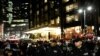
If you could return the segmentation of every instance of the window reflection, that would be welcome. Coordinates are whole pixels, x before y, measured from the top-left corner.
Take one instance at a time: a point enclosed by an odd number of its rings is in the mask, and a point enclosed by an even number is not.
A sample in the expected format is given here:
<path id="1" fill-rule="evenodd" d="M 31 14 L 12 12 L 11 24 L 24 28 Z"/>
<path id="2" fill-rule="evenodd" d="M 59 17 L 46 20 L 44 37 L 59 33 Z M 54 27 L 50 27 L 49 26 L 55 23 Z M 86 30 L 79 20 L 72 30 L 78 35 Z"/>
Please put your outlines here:
<path id="1" fill-rule="evenodd" d="M 72 10 L 77 8 L 79 6 L 76 4 L 73 4 L 66 6 L 66 12 L 68 12 Z"/>
<path id="2" fill-rule="evenodd" d="M 77 21 L 79 21 L 79 19 L 78 15 L 67 15 L 66 18 L 66 22 L 71 22 L 72 20 Z"/>

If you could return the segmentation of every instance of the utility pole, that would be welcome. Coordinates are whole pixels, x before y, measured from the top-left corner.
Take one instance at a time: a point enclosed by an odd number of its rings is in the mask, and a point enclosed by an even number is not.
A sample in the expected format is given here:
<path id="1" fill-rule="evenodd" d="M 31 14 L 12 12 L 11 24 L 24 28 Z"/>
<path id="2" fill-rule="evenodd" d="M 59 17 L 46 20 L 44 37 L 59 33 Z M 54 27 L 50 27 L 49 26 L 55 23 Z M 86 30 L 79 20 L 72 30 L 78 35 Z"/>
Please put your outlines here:
<path id="1" fill-rule="evenodd" d="M 64 13 L 63 4 L 62 0 L 59 0 L 59 11 L 60 17 L 60 21 L 61 33 L 61 38 L 64 38 L 64 17 L 65 19 Z"/>

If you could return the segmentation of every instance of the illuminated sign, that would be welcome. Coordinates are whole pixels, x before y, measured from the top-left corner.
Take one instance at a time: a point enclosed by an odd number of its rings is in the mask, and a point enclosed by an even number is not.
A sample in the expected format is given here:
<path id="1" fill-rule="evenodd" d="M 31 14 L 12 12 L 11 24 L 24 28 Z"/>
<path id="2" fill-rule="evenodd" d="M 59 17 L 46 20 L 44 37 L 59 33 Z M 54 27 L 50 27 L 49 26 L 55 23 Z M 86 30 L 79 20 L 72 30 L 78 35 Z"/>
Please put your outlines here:
<path id="1" fill-rule="evenodd" d="M 24 20 L 13 20 L 13 22 L 24 22 Z"/>

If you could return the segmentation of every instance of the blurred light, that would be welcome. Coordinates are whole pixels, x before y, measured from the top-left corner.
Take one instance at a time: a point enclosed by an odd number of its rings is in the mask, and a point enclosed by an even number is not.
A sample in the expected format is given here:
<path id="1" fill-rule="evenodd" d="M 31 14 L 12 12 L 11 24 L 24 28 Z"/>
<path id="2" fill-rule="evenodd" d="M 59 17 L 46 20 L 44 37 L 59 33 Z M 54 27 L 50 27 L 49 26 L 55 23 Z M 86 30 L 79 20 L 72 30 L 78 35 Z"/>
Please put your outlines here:
<path id="1" fill-rule="evenodd" d="M 73 15 L 69 16 L 71 15 L 67 15 L 66 17 L 66 21 L 69 22 L 70 22 L 76 17 Z"/>
<path id="2" fill-rule="evenodd" d="M 94 26 L 92 26 L 92 30 L 94 30 Z"/>
<path id="3" fill-rule="evenodd" d="M 77 18 L 75 18 L 75 21 L 79 21 L 79 19 Z"/>
<path id="4" fill-rule="evenodd" d="M 58 11 L 58 9 L 55 9 L 55 11 Z"/>
<path id="5" fill-rule="evenodd" d="M 16 25 L 19 26 L 25 26 L 27 24 L 24 23 L 22 24 Z"/>
<path id="6" fill-rule="evenodd" d="M 39 15 L 39 11 L 37 11 L 37 15 Z"/>
<path id="7" fill-rule="evenodd" d="M 79 21 L 79 16 L 77 15 L 75 15 L 75 21 Z"/>
<path id="8" fill-rule="evenodd" d="M 68 2 L 70 0 L 64 0 L 64 2 Z"/>
<path id="9" fill-rule="evenodd" d="M 13 20 L 13 22 L 24 22 L 23 18 L 22 20 Z"/>
<path id="10" fill-rule="evenodd" d="M 21 35 L 18 33 L 15 35 L 18 37 Z"/>
<path id="11" fill-rule="evenodd" d="M 29 13 L 25 12 L 26 15 Z"/>
<path id="12" fill-rule="evenodd" d="M 13 24 L 12 23 L 11 27 L 15 27 L 17 25 Z"/>
<path id="13" fill-rule="evenodd" d="M 100 40 L 100 37 L 97 37 L 97 40 Z"/>
<path id="14" fill-rule="evenodd" d="M 61 3 L 57 2 L 58 5 Z"/>
<path id="15" fill-rule="evenodd" d="M 30 3 L 25 3 L 26 5 Z"/>
<path id="16" fill-rule="evenodd" d="M 27 7 L 23 8 L 26 9 L 27 9 Z"/>
<path id="17" fill-rule="evenodd" d="M 50 32 L 55 32 L 57 34 L 61 34 L 60 27 L 46 27 L 42 28 L 30 31 L 24 33 L 33 33 L 31 34 L 39 33 L 43 33 L 47 32 L 45 33 Z"/>
<path id="18" fill-rule="evenodd" d="M 84 11 L 81 9 L 79 9 L 78 12 L 81 13 Z"/>
<path id="19" fill-rule="evenodd" d="M 51 24 L 54 24 L 54 20 L 51 20 Z"/>
<path id="20" fill-rule="evenodd" d="M 6 29 L 9 30 L 10 30 L 10 28 Z"/>
<path id="21" fill-rule="evenodd" d="M 57 24 L 61 23 L 60 22 L 60 17 L 58 16 L 56 20 Z"/>
<path id="22" fill-rule="evenodd" d="M 54 4 L 54 1 L 50 2 L 53 4 Z"/>
<path id="23" fill-rule="evenodd" d="M 92 11 L 92 7 L 90 6 L 86 9 L 90 11 L 91 9 Z"/>
<path id="24" fill-rule="evenodd" d="M 47 3 L 47 0 L 44 0 L 45 3 Z"/>
<path id="25" fill-rule="evenodd" d="M 99 26 L 99 30 L 100 32 L 100 28 Z"/>

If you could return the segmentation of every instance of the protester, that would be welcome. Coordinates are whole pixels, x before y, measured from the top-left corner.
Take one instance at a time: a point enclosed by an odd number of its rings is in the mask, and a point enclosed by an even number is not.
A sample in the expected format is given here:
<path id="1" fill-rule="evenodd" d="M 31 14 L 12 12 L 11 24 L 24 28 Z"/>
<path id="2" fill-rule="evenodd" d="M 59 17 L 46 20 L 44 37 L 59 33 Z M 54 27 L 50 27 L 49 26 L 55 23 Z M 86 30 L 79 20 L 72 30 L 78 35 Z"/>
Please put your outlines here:
<path id="1" fill-rule="evenodd" d="M 54 40 L 56 39 L 48 41 L 43 41 L 39 40 L 35 42 L 26 42 L 28 41 L 24 42 L 26 41 L 14 42 L 8 41 L 2 42 L 3 56 L 99 56 L 100 54 L 100 43 L 99 41 L 95 41 L 90 39 L 76 38 L 72 40 L 71 38 L 68 38 L 72 36 L 68 35 L 70 34 L 66 35 L 66 38 L 58 40 Z"/>
<path id="2" fill-rule="evenodd" d="M 86 49 L 83 45 L 83 41 L 82 40 L 78 38 L 79 39 L 76 39 L 72 42 L 74 43 L 74 47 L 72 51 L 71 52 L 71 56 L 90 56 L 88 51 L 87 48 Z"/>

